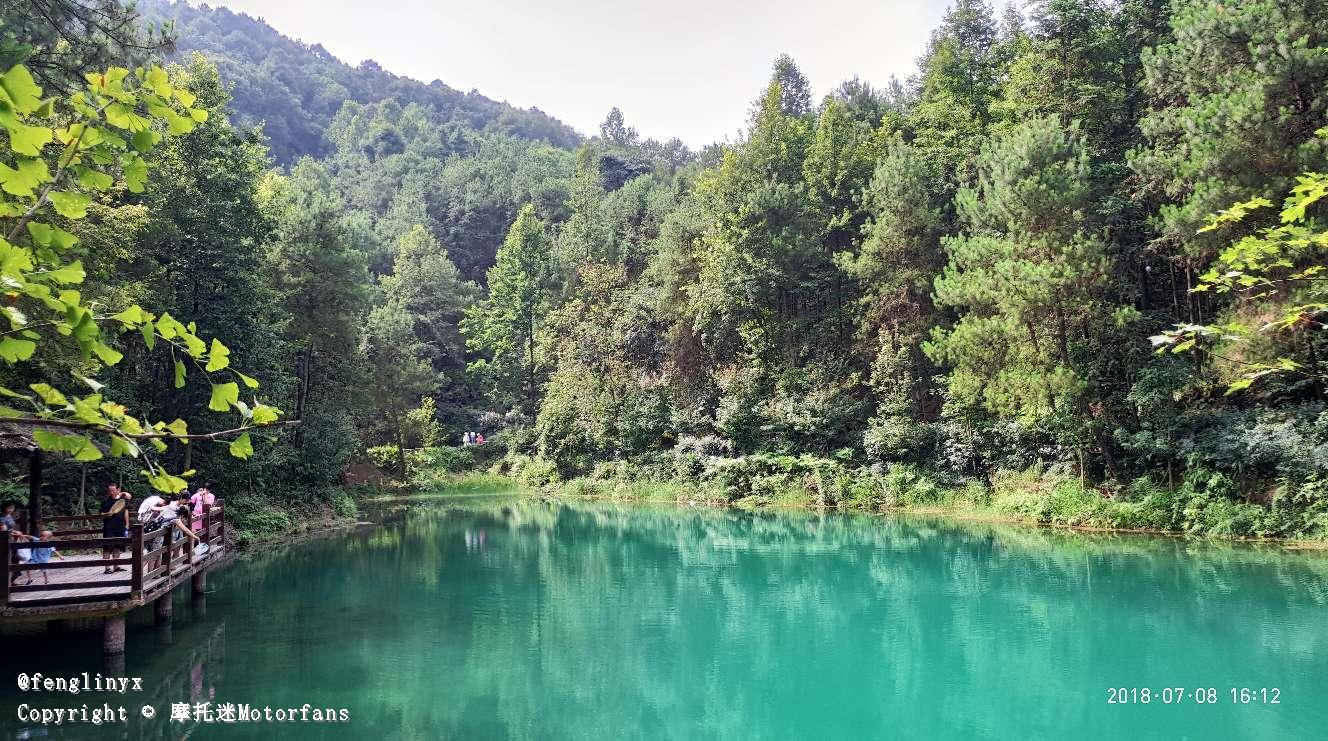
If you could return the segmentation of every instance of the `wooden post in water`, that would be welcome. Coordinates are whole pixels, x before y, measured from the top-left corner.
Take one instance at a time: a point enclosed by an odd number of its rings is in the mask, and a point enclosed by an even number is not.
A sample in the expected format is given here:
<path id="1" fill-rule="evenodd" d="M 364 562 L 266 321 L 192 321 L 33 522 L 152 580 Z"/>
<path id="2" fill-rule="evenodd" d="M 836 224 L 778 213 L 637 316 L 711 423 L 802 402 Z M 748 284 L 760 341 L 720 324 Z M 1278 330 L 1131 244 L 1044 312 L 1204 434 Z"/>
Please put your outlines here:
<path id="1" fill-rule="evenodd" d="M 131 524 L 131 582 L 130 589 L 132 597 L 136 599 L 140 596 L 143 586 L 144 565 L 143 560 L 144 549 L 143 528 L 142 523 Z"/>
<path id="2" fill-rule="evenodd" d="M 103 651 L 105 655 L 112 655 L 123 654 L 125 649 L 125 613 L 118 614 L 104 618 L 103 627 Z"/>
<path id="3" fill-rule="evenodd" d="M 203 600 L 206 593 L 206 570 L 201 569 L 194 573 L 191 579 L 191 599 L 196 602 Z"/>
<path id="4" fill-rule="evenodd" d="M 163 536 L 163 549 L 160 557 L 161 561 L 164 566 L 164 577 L 169 579 L 173 570 L 173 532 L 176 528 L 171 524 L 162 528 Z"/>
<path id="5" fill-rule="evenodd" d="M 155 624 L 159 626 L 168 624 L 172 621 L 173 611 L 172 593 L 168 591 L 154 600 L 154 616 Z"/>

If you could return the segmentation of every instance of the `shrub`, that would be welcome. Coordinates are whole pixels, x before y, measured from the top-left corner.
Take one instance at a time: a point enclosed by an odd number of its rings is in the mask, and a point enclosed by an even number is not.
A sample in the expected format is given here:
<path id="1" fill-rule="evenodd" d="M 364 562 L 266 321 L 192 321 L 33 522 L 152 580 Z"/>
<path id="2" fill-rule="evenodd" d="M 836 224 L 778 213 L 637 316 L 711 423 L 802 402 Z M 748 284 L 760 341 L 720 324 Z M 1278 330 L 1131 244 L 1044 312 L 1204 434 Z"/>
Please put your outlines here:
<path id="1" fill-rule="evenodd" d="M 329 502 L 330 507 L 337 516 L 346 519 L 355 518 L 358 514 L 358 508 L 354 500 L 346 490 L 342 489 L 337 489 L 332 492 Z"/>
<path id="2" fill-rule="evenodd" d="M 473 469 L 476 465 L 476 457 L 472 448 L 452 447 L 445 446 L 425 448 L 408 452 L 408 466 L 413 469 L 426 467 L 436 469 L 450 473 L 457 473 Z"/>
<path id="3" fill-rule="evenodd" d="M 289 514 L 257 499 L 241 496 L 227 498 L 226 505 L 226 517 L 235 529 L 238 541 L 242 544 L 275 538 L 285 534 L 293 529 L 293 523 Z"/>
<path id="4" fill-rule="evenodd" d="M 393 445 L 384 445 L 371 447 L 366 450 L 366 453 L 375 466 L 382 470 L 386 471 L 397 472 L 399 468 L 399 452 L 397 446 Z M 409 460 L 407 463 L 409 467 Z"/>
<path id="5" fill-rule="evenodd" d="M 548 460 L 519 453 L 509 453 L 496 468 L 498 473 L 505 473 L 523 484 L 530 486 L 541 486 L 556 482 L 560 480 L 556 466 Z"/>

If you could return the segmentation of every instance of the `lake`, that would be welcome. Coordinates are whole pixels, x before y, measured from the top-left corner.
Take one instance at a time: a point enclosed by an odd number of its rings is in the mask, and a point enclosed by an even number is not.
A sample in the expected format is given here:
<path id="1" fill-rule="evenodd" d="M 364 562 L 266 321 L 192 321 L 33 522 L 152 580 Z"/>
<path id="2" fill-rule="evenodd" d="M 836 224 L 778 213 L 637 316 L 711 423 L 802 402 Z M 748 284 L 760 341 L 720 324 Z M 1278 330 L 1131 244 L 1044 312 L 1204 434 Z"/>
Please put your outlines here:
<path id="1" fill-rule="evenodd" d="M 309 540 L 245 558 L 213 576 L 204 607 L 189 609 L 187 588 L 179 593 L 174 627 L 154 629 L 150 609 L 132 616 L 123 674 L 143 677 L 144 691 L 125 695 L 18 693 L 13 674 L 36 671 L 55 676 L 102 672 L 98 632 L 37 639 L 5 638 L 0 723 L 4 738 L 67 738 L 686 739 L 1328 738 L 1328 555 L 1140 536 L 1096 536 L 950 520 L 566 502 L 502 494 L 426 497 L 391 503 L 369 513 L 386 524 Z M 347 723 L 180 724 L 168 722 L 171 702 L 347 709 Z M 15 721 L 18 704 L 49 707 L 104 703 L 131 707 L 129 725 L 37 727 Z M 1255 690 L 1250 703 L 1233 702 L 1231 688 Z M 159 712 L 151 722 L 136 716 L 146 702 Z"/>

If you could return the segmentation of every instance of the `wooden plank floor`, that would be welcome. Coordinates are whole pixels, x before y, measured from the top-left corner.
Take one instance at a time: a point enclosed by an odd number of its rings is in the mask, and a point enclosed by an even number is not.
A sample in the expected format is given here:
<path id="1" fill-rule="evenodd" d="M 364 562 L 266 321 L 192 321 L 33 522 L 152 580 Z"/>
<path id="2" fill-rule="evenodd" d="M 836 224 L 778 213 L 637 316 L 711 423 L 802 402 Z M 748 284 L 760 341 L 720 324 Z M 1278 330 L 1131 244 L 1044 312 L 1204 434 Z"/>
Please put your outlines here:
<path id="1" fill-rule="evenodd" d="M 109 582 L 122 581 L 130 578 L 129 566 L 121 566 L 126 570 L 108 574 L 104 573 L 104 566 L 100 565 L 101 555 L 95 554 L 65 554 L 65 561 L 87 561 L 87 567 L 53 569 L 38 571 L 25 571 L 18 581 L 18 585 L 26 585 L 28 577 L 35 577 L 34 586 L 44 586 L 43 573 L 48 577 L 50 585 L 98 581 Z M 103 588 L 60 589 L 44 589 L 11 593 L 9 603 L 11 607 L 23 607 L 23 602 L 57 598 L 85 597 L 87 602 L 96 602 L 122 600 L 130 598 L 130 588 L 126 586 L 111 586 Z M 191 563 L 181 562 L 172 565 L 171 578 L 192 570 L 193 566 L 210 563 L 222 555 L 223 546 L 214 546 L 203 558 Z M 169 578 L 164 573 L 143 584 L 143 594 L 149 593 Z M 53 559 L 57 564 L 60 559 Z M 145 566 L 145 571 L 152 570 Z"/>

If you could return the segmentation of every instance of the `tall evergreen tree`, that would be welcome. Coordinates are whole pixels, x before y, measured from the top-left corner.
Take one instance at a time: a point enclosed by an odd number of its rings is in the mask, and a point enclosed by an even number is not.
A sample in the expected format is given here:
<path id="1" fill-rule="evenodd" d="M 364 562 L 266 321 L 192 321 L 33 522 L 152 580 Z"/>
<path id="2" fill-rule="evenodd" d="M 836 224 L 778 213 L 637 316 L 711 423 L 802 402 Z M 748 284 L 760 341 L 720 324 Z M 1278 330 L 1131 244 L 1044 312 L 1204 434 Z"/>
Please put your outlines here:
<path id="1" fill-rule="evenodd" d="M 555 272 L 552 244 L 543 223 L 535 214 L 533 206 L 527 205 L 518 215 L 497 255 L 497 261 L 488 273 L 488 297 L 468 309 L 462 327 L 469 347 L 485 356 L 473 366 L 502 400 L 521 403 L 533 413 L 537 399 L 539 366 L 536 349 L 537 333 L 540 323 L 550 310 Z"/>
<path id="2" fill-rule="evenodd" d="M 1065 127 L 1054 118 L 1042 118 L 1018 126 L 986 148 L 979 160 L 979 184 L 961 191 L 957 199 L 966 232 L 945 242 L 950 261 L 934 285 L 938 302 L 962 310 L 953 328 L 935 330 L 927 349 L 932 358 L 951 367 L 948 390 L 960 401 L 976 401 L 997 414 L 1033 421 L 1056 414 L 1073 432 L 1092 432 L 1110 464 L 1110 452 L 1101 426 L 1094 426 L 1090 408 L 1097 392 L 1087 384 L 1086 362 L 1097 352 L 1091 333 L 1112 314 L 1102 299 L 1113 276 L 1102 233 L 1088 229 L 1085 210 L 1094 202 L 1088 160 L 1077 124 Z"/>
<path id="3" fill-rule="evenodd" d="M 351 415 L 358 398 L 352 387 L 360 378 L 357 366 L 344 361 L 355 352 L 369 295 L 366 256 L 353 248 L 342 205 L 323 166 L 307 158 L 296 164 L 289 177 L 269 174 L 261 190 L 261 205 L 276 225 L 275 237 L 267 258 L 279 301 L 289 319 L 282 328 L 294 356 L 288 359 L 298 380 L 292 406 L 303 423 L 292 439 L 301 457 L 300 469 L 305 471 L 337 469 L 354 449 Z"/>

